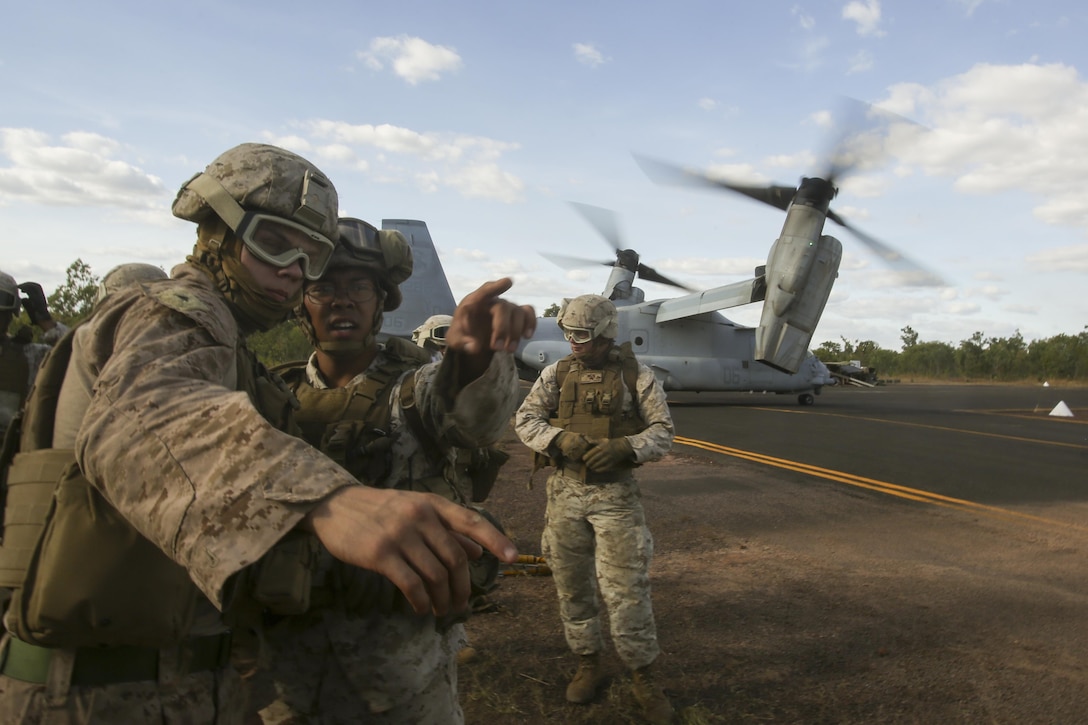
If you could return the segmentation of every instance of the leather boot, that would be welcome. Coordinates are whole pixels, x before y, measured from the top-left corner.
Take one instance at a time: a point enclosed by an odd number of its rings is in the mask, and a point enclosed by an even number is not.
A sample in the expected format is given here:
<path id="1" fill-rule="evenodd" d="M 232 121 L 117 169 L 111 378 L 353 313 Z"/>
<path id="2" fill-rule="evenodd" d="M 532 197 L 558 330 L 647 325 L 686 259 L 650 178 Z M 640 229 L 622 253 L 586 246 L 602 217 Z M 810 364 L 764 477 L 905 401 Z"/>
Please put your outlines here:
<path id="1" fill-rule="evenodd" d="M 673 722 L 675 711 L 660 685 L 656 683 L 652 673 L 652 664 L 632 671 L 633 687 L 633 694 L 640 705 L 647 720 L 654 725 L 667 725 Z"/>
<path id="2" fill-rule="evenodd" d="M 604 679 L 604 675 L 599 654 L 592 654 L 588 655 L 581 655 L 578 669 L 568 686 L 566 692 L 567 701 L 578 704 L 586 704 L 592 700 Z"/>

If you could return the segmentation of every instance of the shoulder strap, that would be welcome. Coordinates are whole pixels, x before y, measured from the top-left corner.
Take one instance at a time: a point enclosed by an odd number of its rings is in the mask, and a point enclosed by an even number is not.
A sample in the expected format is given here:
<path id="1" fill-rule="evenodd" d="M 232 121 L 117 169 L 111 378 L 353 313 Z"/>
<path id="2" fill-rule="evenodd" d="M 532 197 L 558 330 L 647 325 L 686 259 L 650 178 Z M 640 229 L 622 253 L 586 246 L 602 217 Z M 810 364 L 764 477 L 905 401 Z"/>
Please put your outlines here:
<path id="1" fill-rule="evenodd" d="M 53 434 L 57 404 L 61 387 L 71 358 L 74 332 L 80 327 L 78 325 L 66 333 L 46 354 L 39 367 L 24 410 L 22 424 L 22 434 L 19 447 L 22 451 L 38 450 L 52 447 Z"/>

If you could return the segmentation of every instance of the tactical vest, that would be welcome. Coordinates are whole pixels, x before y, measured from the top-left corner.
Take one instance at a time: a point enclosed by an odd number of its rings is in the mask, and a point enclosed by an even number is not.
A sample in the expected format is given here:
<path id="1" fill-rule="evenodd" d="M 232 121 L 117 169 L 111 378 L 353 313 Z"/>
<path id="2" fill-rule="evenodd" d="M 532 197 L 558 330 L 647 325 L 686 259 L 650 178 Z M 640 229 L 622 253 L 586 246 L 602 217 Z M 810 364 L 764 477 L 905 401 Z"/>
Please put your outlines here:
<path id="1" fill-rule="evenodd" d="M 300 405 L 296 418 L 304 439 L 327 455 L 367 485 L 386 487 L 390 485 L 388 478 L 392 466 L 391 389 L 405 373 L 430 362 L 429 355 L 422 349 L 398 338 L 390 338 L 379 364 L 368 369 L 363 382 L 338 388 L 316 389 L 307 380 L 305 363 L 292 363 L 274 368 L 298 399 Z M 413 429 L 432 462 L 441 470 L 442 452 L 424 431 L 415 408 L 414 391 L 414 375 L 408 375 L 401 387 L 399 400 Z M 411 481 L 410 489 L 432 492 L 463 503 L 445 484 L 428 479 Z"/>
<path id="2" fill-rule="evenodd" d="M 388 338 L 380 364 L 367 369 L 363 382 L 339 388 L 316 389 L 308 382 L 305 363 L 292 363 L 274 368 L 298 398 L 300 406 L 296 416 L 304 438 L 367 485 L 386 487 L 394 485 L 402 489 L 437 494 L 451 501 L 474 508 L 501 530 L 499 522 L 487 511 L 468 503 L 485 499 L 508 455 L 495 449 L 456 449 L 451 461 L 446 448 L 431 436 L 421 417 L 415 400 L 415 375 L 404 375 L 432 361 L 428 352 L 400 338 Z M 409 610 L 403 597 L 389 581 L 378 575 L 331 562 L 334 582 L 325 582 L 335 591 L 331 594 L 353 612 L 389 612 Z M 397 398 L 410 428 L 437 474 L 399 482 L 390 482 L 394 438 L 391 429 L 391 388 L 404 376 Z M 487 551 L 469 564 L 474 596 L 495 589 L 499 561 Z M 464 492 L 458 482 L 461 466 L 471 481 Z M 315 598 L 328 595 L 315 591 Z"/>
<path id="3" fill-rule="evenodd" d="M 5 475 L 3 539 L 0 548 L 0 585 L 14 588 L 6 622 L 21 640 L 46 647 L 123 646 L 165 647 L 176 645 L 189 633 L 198 599 L 203 596 L 184 569 L 136 531 L 82 474 L 71 450 L 51 449 L 57 402 L 72 350 L 73 329 L 48 354 L 40 367 L 25 410 L 19 449 Z M 237 352 L 237 390 L 246 391 L 259 412 L 277 428 L 291 432 L 294 398 L 278 379 L 274 379 L 239 338 Z"/>
<path id="4" fill-rule="evenodd" d="M 589 368 L 572 354 L 562 358 L 556 365 L 556 382 L 559 388 L 559 401 L 549 424 L 573 433 L 580 433 L 592 439 L 614 438 L 637 434 L 646 429 L 646 425 L 639 412 L 637 385 L 639 366 L 629 342 L 611 349 L 604 364 L 598 368 Z M 611 472 L 596 474 L 586 469 L 583 462 L 536 458 L 536 467 L 542 464 L 554 465 L 563 469 L 565 475 L 588 482 L 613 479 L 615 474 Z M 625 387 L 633 403 L 630 410 L 623 409 Z M 630 468 L 638 465 L 631 461 Z"/>

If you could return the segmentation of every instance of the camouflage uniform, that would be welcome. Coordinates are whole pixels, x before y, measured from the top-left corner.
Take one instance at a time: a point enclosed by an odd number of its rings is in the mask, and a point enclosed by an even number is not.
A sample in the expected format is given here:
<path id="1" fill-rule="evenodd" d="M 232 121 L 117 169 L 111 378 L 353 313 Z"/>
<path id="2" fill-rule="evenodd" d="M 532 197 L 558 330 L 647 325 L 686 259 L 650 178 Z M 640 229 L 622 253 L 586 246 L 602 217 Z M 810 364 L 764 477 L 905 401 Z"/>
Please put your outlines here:
<path id="1" fill-rule="evenodd" d="M 114 293 L 75 334 L 72 356 L 59 404 L 54 447 L 74 447 L 82 470 L 112 505 L 148 539 L 186 570 L 204 596 L 190 636 L 202 636 L 225 631 L 218 611 L 225 607 L 232 578 L 256 561 L 300 521 L 314 504 L 338 488 L 356 483 L 345 471 L 301 440 L 276 429 L 258 412 L 247 393 L 237 390 L 239 356 L 244 344 L 231 309 L 208 275 L 187 263 L 172 270 L 176 281 L 157 283 L 155 295 L 140 287 Z M 242 723 L 246 693 L 234 668 L 183 674 L 178 648 L 159 653 L 158 680 L 64 687 L 76 656 L 71 650 L 54 649 L 48 686 L 0 676 L 0 723 L 67 722 Z"/>
<path id="2" fill-rule="evenodd" d="M 18 355 L 21 348 L 21 357 L 26 362 L 27 376 L 25 380 L 3 379 L 0 383 L 0 439 L 21 407 L 32 385 L 40 363 L 49 349 L 67 333 L 69 328 L 58 321 L 54 327 L 43 334 L 41 343 L 23 343 L 5 335 L 0 342 L 0 355 Z"/>
<path id="3" fill-rule="evenodd" d="M 287 619 L 266 632 L 272 650 L 271 669 L 277 700 L 260 711 L 265 725 L 306 722 L 337 723 L 458 723 L 464 720 L 458 700 L 455 655 L 465 642 L 463 625 L 439 626 L 433 616 L 421 617 L 402 609 L 386 614 L 366 609 L 353 611 L 340 600 L 333 605 L 312 607 L 308 615 Z M 440 363 L 430 363 L 404 374 L 390 391 L 392 449 L 389 474 L 373 483 L 386 488 L 417 489 L 419 480 L 442 476 L 441 466 L 425 447 L 434 444 L 419 440 L 400 403 L 401 386 L 410 374 L 415 376 L 414 399 L 426 432 L 442 446 L 482 446 L 498 440 L 514 411 L 518 395 L 518 379 L 511 354 L 496 352 L 486 373 L 458 391 L 440 377 Z M 317 367 L 315 353 L 306 365 L 305 378 L 314 389 L 324 390 L 330 387 Z M 334 577 L 335 564 L 327 558 L 314 581 L 329 583 Z M 384 346 L 370 366 L 371 371 L 385 364 Z M 362 385 L 368 373 L 364 372 L 346 386 Z M 261 690 L 264 673 L 259 673 L 257 687 Z"/>
<path id="4" fill-rule="evenodd" d="M 652 664 L 659 652 L 650 595 L 649 570 L 654 544 L 643 514 L 640 491 L 629 468 L 604 475 L 610 480 L 587 483 L 566 474 L 561 467 L 548 478 L 546 520 L 541 546 L 556 583 L 566 640 L 574 654 L 597 655 L 603 648 L 597 588 L 609 613 L 612 637 L 621 660 L 632 670 Z M 636 464 L 659 459 L 670 451 L 674 430 L 664 391 L 648 367 L 639 363 L 636 387 L 639 399 L 633 400 L 627 387 L 623 385 L 623 410 L 637 409 L 646 426 L 642 432 L 625 437 L 632 447 Z M 516 414 L 515 429 L 523 444 L 545 455 L 563 429 L 548 424 L 558 405 L 560 392 L 555 363 L 544 369 Z"/>

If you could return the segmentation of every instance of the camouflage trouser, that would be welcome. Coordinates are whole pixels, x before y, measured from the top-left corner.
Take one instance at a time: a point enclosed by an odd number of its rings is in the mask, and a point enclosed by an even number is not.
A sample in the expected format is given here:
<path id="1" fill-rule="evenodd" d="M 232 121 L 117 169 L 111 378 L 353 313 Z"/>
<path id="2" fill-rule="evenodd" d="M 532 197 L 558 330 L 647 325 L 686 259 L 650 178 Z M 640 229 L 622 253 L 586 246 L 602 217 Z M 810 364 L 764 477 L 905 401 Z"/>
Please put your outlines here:
<path id="1" fill-rule="evenodd" d="M 269 663 L 254 676 L 254 699 L 264 725 L 319 723 L 326 725 L 356 723 L 459 725 L 464 720 L 458 700 L 455 653 L 465 644 L 464 625 L 456 624 L 443 634 L 436 632 L 434 618 L 402 614 L 348 617 L 341 611 L 322 608 L 301 616 L 288 617 L 266 631 L 269 647 Z"/>
<path id="2" fill-rule="evenodd" d="M 204 671 L 173 678 L 160 674 L 160 682 L 149 681 L 90 686 L 72 686 L 66 691 L 51 681 L 50 685 L 26 682 L 0 675 L 0 723 L 7 725 L 50 725 L 54 723 L 118 723 L 142 725 L 240 725 L 245 722 L 246 690 L 240 676 L 233 668 L 228 667 L 217 671 Z M 160 659 L 160 668 L 170 670 L 164 664 Z"/>
<path id="3" fill-rule="evenodd" d="M 653 663 L 659 652 L 650 595 L 649 568 L 653 551 L 653 540 L 645 521 L 638 485 L 628 476 L 615 483 L 588 484 L 554 473 L 548 478 L 546 521 L 542 539 L 542 549 L 555 581 L 567 643 L 575 654 L 598 653 L 604 648 L 599 616 L 598 589 L 610 616 L 611 634 L 619 656 L 627 667 L 634 669 Z"/>

